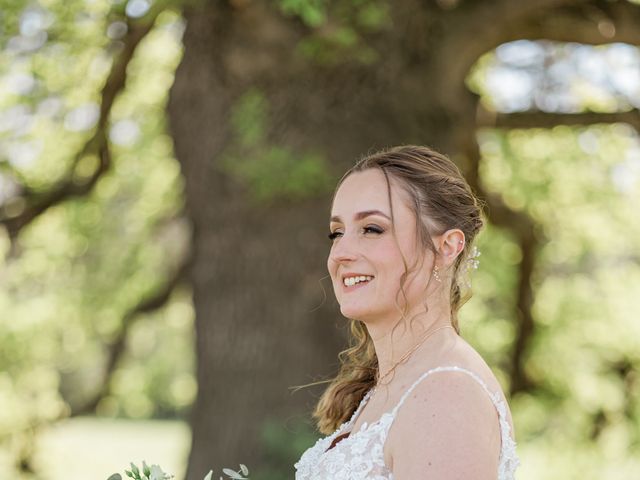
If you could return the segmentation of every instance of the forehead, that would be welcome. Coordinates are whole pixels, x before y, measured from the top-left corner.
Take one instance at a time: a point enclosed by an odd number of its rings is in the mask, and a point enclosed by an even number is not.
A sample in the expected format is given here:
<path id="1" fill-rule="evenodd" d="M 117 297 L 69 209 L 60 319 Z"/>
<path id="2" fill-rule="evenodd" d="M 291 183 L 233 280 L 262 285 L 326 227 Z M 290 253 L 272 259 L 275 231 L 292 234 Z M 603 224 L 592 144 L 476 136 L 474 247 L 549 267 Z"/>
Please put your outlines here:
<path id="1" fill-rule="evenodd" d="M 331 216 L 340 216 L 343 221 L 352 219 L 354 213 L 366 210 L 380 210 L 391 218 L 391 209 L 389 203 L 386 180 L 383 172 L 373 168 L 362 171 L 352 173 L 343 181 L 335 195 L 332 208 Z M 390 175 L 389 179 L 394 216 L 403 215 L 409 211 L 404 201 L 405 194 Z"/>

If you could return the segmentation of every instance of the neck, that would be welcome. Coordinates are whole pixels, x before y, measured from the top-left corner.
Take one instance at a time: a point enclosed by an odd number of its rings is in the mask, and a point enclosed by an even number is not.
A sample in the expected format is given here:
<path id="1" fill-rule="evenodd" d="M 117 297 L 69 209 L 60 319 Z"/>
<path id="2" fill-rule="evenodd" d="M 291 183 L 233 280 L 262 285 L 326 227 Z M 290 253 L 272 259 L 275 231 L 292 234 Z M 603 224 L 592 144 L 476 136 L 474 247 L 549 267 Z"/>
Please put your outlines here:
<path id="1" fill-rule="evenodd" d="M 418 314 L 414 311 L 407 314 L 407 319 L 398 323 L 399 317 L 393 321 L 365 324 L 374 344 L 379 366 L 379 373 L 383 375 L 395 366 L 394 373 L 390 373 L 384 381 L 386 382 L 403 368 L 403 364 L 412 363 L 419 357 L 421 362 L 436 358 L 446 347 L 446 340 L 458 335 L 453 328 L 443 328 L 451 325 L 451 317 L 448 305 L 437 304 L 431 306 L 428 312 L 423 312 Z M 403 360 L 403 356 L 412 351 L 407 358 Z M 392 333 L 395 323 L 399 324 Z M 418 345 L 422 340 L 423 344 Z M 401 364 L 397 363 L 402 360 Z"/>

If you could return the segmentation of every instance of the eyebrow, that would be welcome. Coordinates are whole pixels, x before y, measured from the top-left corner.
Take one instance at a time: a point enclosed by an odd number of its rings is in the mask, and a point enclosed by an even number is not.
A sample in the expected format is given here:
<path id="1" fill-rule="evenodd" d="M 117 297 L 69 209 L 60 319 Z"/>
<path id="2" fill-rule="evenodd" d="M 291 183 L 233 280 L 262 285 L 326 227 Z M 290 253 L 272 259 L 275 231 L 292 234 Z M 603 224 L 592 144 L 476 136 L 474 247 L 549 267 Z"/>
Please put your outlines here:
<path id="1" fill-rule="evenodd" d="M 354 220 L 360 220 L 369 216 L 374 215 L 379 215 L 391 220 L 391 218 L 380 210 L 368 210 L 359 212 L 354 215 Z M 338 222 L 342 223 L 341 216 L 332 216 L 330 220 L 332 222 Z"/>

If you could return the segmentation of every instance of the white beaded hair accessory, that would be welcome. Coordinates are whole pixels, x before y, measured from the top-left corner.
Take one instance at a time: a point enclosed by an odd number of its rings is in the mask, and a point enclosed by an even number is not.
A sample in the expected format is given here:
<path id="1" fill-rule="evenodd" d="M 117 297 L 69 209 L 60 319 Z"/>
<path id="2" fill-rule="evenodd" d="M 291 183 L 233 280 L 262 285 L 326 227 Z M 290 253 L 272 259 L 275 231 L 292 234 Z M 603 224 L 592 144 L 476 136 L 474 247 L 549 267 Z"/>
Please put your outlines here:
<path id="1" fill-rule="evenodd" d="M 470 276 L 472 271 L 478 269 L 479 263 L 478 257 L 482 254 L 475 244 L 471 250 L 469 255 L 465 262 L 464 274 L 465 280 L 465 285 L 469 288 L 471 288 L 471 281 Z"/>
<path id="2" fill-rule="evenodd" d="M 479 264 L 479 260 L 477 259 L 481 254 L 480 250 L 474 245 L 468 258 L 467 261 L 470 266 L 469 268 L 477 269 Z"/>

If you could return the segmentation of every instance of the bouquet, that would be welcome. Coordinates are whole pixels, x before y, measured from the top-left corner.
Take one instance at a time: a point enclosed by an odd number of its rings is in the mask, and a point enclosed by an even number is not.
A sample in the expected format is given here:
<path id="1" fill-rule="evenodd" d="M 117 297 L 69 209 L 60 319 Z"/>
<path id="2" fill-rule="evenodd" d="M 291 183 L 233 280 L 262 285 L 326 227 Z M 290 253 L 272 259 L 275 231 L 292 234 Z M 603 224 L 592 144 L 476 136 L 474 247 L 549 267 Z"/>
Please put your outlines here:
<path id="1" fill-rule="evenodd" d="M 134 480 L 171 480 L 175 475 L 170 475 L 164 472 L 159 465 L 155 465 L 148 466 L 144 460 L 141 469 L 131 462 L 131 470 L 125 470 L 126 476 Z M 240 463 L 240 470 L 236 471 L 228 468 L 223 468 L 223 473 L 231 479 L 236 480 L 249 480 L 247 476 L 249 472 L 248 468 L 244 465 Z M 122 476 L 118 473 L 115 473 L 106 480 L 122 480 Z M 211 469 L 203 480 L 211 480 L 212 478 L 213 472 Z M 219 480 L 224 480 L 221 476 Z"/>

